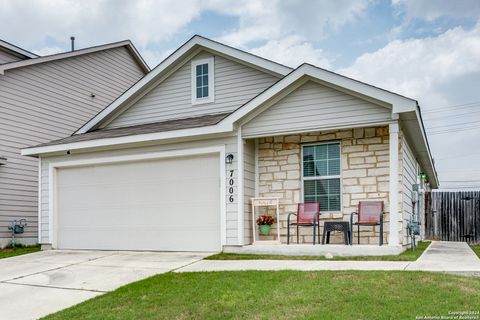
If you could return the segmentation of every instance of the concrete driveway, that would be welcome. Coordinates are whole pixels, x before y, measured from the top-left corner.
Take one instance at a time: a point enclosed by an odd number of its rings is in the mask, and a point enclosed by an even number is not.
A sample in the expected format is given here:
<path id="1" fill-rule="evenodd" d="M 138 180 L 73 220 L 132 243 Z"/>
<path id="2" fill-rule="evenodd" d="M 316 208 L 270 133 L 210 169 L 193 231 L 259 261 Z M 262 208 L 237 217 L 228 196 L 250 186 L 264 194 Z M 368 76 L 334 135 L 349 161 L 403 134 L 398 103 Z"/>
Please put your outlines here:
<path id="1" fill-rule="evenodd" d="M 129 283 L 158 274 L 168 272 L 189 265 L 212 253 L 162 252 L 86 251 L 49 250 L 0 260 L 0 319 L 35 319 L 71 306 Z"/>

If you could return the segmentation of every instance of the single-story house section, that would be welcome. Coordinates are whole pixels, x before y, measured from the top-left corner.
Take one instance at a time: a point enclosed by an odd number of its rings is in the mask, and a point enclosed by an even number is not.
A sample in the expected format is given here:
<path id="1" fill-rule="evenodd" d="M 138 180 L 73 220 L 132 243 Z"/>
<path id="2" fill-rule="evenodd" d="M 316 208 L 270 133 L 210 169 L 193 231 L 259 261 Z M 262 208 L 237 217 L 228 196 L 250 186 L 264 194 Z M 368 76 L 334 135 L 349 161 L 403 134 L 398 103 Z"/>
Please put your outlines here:
<path id="1" fill-rule="evenodd" d="M 24 244 L 34 244 L 39 241 L 42 225 L 38 223 L 39 197 L 39 168 L 37 159 L 20 155 L 20 149 L 33 145 L 68 137 L 91 118 L 117 98 L 147 73 L 149 68 L 129 40 L 45 56 L 38 56 L 0 39 L 0 249 L 12 242 L 12 225 L 21 221 L 27 223 L 23 233 L 15 235 L 15 241 Z"/>
<path id="2" fill-rule="evenodd" d="M 41 169 L 41 208 L 38 214 L 42 224 L 41 243 L 54 248 L 71 249 L 95 249 L 215 251 L 227 247 L 249 245 L 253 237 L 251 197 L 278 197 L 280 201 L 280 223 L 281 242 L 286 243 L 287 212 L 295 211 L 298 202 L 320 202 L 321 221 L 348 220 L 360 200 L 382 200 L 385 205 L 384 238 L 388 246 L 399 248 L 408 244 L 406 225 L 412 210 L 412 185 L 419 183 L 424 188 L 437 188 L 438 182 L 417 101 L 308 64 L 293 69 L 199 36 L 194 36 L 137 83 L 70 137 L 24 149 L 21 154 L 39 158 Z M 378 246 L 379 228 L 362 227 L 360 243 Z M 301 243 L 312 243 L 312 230 L 302 230 Z M 428 180 L 420 178 L 424 172 Z"/>

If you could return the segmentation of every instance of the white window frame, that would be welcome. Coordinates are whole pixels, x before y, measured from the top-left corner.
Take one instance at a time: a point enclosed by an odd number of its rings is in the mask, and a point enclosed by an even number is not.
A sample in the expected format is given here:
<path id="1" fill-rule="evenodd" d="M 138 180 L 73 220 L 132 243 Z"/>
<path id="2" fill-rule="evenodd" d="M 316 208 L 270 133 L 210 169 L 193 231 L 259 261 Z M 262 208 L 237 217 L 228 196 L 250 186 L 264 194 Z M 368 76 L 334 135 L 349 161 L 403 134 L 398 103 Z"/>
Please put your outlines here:
<path id="1" fill-rule="evenodd" d="M 214 96 L 215 92 L 214 87 L 214 80 L 215 76 L 214 71 L 214 57 L 207 58 L 200 59 L 192 60 L 191 65 L 191 85 L 192 101 L 192 105 L 196 105 L 210 103 L 214 103 Z M 196 66 L 204 64 L 208 64 L 208 97 L 197 98 L 196 93 Z"/>
<path id="2" fill-rule="evenodd" d="M 314 142 L 301 145 L 301 149 L 300 160 L 301 164 L 300 168 L 301 172 L 301 199 L 304 203 L 304 180 L 324 180 L 333 179 L 337 178 L 340 179 L 340 209 L 338 210 L 322 211 L 325 213 L 341 213 L 343 206 L 343 181 L 342 174 L 343 170 L 342 165 L 342 145 L 341 141 L 325 141 L 321 142 Z M 340 150 L 340 175 L 324 176 L 304 177 L 304 167 L 303 162 L 304 147 L 309 146 L 325 145 L 330 144 L 334 144 L 332 143 L 339 144 Z"/>

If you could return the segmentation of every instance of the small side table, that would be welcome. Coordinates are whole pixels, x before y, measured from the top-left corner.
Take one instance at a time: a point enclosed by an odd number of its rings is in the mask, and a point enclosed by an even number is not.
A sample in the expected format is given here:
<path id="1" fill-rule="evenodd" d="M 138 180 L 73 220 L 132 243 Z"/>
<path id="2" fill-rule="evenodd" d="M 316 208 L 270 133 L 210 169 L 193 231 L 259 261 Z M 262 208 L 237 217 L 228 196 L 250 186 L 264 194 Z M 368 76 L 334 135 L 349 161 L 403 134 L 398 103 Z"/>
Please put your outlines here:
<path id="1" fill-rule="evenodd" d="M 330 233 L 333 231 L 340 231 L 344 233 L 345 245 L 346 245 L 350 244 L 351 240 L 351 235 L 349 222 L 345 221 L 326 221 L 325 223 L 324 221 L 324 226 L 322 240 L 322 244 L 325 244 L 325 236 L 326 238 L 326 243 L 329 244 L 330 240 Z"/>

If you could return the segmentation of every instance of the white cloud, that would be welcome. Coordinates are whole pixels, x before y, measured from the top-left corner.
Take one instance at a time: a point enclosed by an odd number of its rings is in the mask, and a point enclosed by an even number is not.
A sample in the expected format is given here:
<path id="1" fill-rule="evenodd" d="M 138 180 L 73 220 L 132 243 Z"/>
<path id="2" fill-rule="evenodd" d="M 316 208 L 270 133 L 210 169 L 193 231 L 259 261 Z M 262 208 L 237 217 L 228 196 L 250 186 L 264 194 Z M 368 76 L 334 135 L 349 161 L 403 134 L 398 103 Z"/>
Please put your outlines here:
<path id="1" fill-rule="evenodd" d="M 311 63 L 326 68 L 330 68 L 332 60 L 327 52 L 314 46 L 313 42 L 317 42 L 329 35 L 333 34 L 341 27 L 352 22 L 364 13 L 370 1 L 366 0 L 313 1 L 303 0 L 299 1 L 287 0 L 280 1 L 276 0 L 262 1 L 246 2 L 250 4 L 242 7 L 236 7 L 232 14 L 238 15 L 239 21 L 239 27 L 224 33 L 218 40 L 236 47 L 240 47 L 260 56 L 291 66 L 295 67 L 304 62 Z"/>
<path id="2" fill-rule="evenodd" d="M 182 1 L 170 0 L 155 1 L 151 0 L 125 1 L 106 0 L 92 1 L 56 0 L 16 1 L 0 0 L 0 29 L 4 38 L 12 42 L 34 51 L 48 51 L 48 47 L 55 46 L 64 46 L 64 50 L 68 50 L 70 43 L 69 36 L 75 35 L 78 48 L 126 39 L 131 39 L 140 49 L 169 39 L 201 13 L 201 7 L 193 0 Z"/>
<path id="3" fill-rule="evenodd" d="M 472 114 L 463 108 L 464 116 L 459 116 L 460 112 L 454 107 L 444 109 L 440 112 L 434 110 L 439 107 L 457 105 L 463 103 L 480 100 L 478 93 L 478 87 L 480 83 L 480 22 L 470 30 L 458 27 L 437 36 L 423 39 L 397 40 L 391 42 L 384 47 L 374 52 L 361 55 L 350 67 L 338 72 L 352 77 L 407 96 L 418 100 L 423 108 L 427 132 L 451 130 L 445 134 L 430 135 L 429 138 L 434 156 L 442 160 L 435 162 L 441 179 L 447 180 L 457 177 L 457 180 L 480 179 L 480 163 L 474 161 L 452 157 L 457 154 L 469 154 L 474 143 L 480 140 L 480 129 L 463 131 L 464 123 L 479 120 L 479 115 Z M 461 168 L 465 171 L 452 173 L 451 169 Z M 428 130 L 431 126 L 437 129 Z M 478 170 L 474 174 L 471 170 Z"/>
<path id="4" fill-rule="evenodd" d="M 265 45 L 249 50 L 251 52 L 255 54 L 292 67 L 296 67 L 304 62 L 310 63 L 325 68 L 330 68 L 330 60 L 326 57 L 324 52 L 320 49 L 314 48 L 310 43 L 302 41 L 299 37 L 292 36 L 281 40 L 274 40 L 268 41 Z"/>
<path id="5" fill-rule="evenodd" d="M 392 0 L 392 4 L 397 11 L 405 13 L 407 19 L 417 18 L 428 21 L 432 21 L 442 17 L 448 17 L 461 18 L 470 17 L 477 18 L 480 14 L 480 2 L 477 0 L 433 0 L 435 1 L 427 0 Z"/>
<path id="6" fill-rule="evenodd" d="M 425 105 L 447 105 L 456 101 L 449 101 L 449 92 L 444 90 L 437 90 L 438 87 L 457 78 L 470 73 L 480 72 L 480 23 L 470 30 L 459 27 L 450 30 L 436 37 L 420 39 L 398 40 L 392 41 L 384 47 L 372 53 L 366 53 L 357 58 L 352 66 L 339 71 L 353 77 L 408 96 L 419 99 Z"/>
<path id="7" fill-rule="evenodd" d="M 314 62 L 318 61 L 325 65 L 325 59 L 318 59 L 323 51 L 314 49 L 312 43 L 335 31 L 342 26 L 351 22 L 365 11 L 369 0 L 341 0 L 333 2 L 328 0 L 313 2 L 305 0 L 298 1 L 288 0 L 248 0 L 239 2 L 234 0 L 140 0 L 134 1 L 100 0 L 95 1 L 57 0 L 17 1 L 0 0 L 0 28 L 4 39 L 36 52 L 51 53 L 54 46 L 63 51 L 69 50 L 70 44 L 69 36 L 76 35 L 76 48 L 81 48 L 130 38 L 141 52 L 146 55 L 147 62 L 153 66 L 157 64 L 163 56 L 164 48 L 153 51 L 180 32 L 203 13 L 209 11 L 236 19 L 238 25 L 231 29 L 224 31 L 219 40 L 228 44 L 246 49 L 255 46 L 270 57 L 272 53 L 265 50 L 277 43 L 290 52 L 300 52 L 307 55 L 307 60 Z M 314 52 L 308 53 L 310 47 Z M 296 41 L 290 40 L 294 36 Z"/>
<path id="8" fill-rule="evenodd" d="M 317 41 L 336 31 L 341 27 L 352 22 L 364 13 L 370 1 L 366 0 L 341 0 L 335 1 L 325 0 L 321 1 L 295 0 L 259 0 L 251 2 L 247 1 L 245 6 L 238 7 L 232 12 L 239 17 L 239 27 L 226 32 L 219 40 L 242 48 L 252 42 L 272 40 L 280 41 L 285 37 L 295 36 L 310 42 Z"/>

